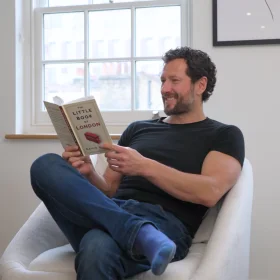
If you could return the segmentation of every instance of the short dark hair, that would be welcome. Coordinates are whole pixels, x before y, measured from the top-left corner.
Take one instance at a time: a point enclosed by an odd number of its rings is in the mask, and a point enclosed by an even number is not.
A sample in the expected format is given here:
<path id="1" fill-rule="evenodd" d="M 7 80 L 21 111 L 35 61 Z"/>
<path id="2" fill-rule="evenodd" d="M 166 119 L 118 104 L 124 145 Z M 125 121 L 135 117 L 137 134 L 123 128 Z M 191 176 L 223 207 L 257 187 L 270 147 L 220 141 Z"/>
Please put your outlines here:
<path id="1" fill-rule="evenodd" d="M 179 47 L 181 48 L 172 49 L 166 52 L 162 58 L 165 64 L 175 59 L 180 59 L 180 58 L 184 59 L 187 65 L 187 69 L 186 73 L 191 79 L 192 83 L 194 83 L 204 76 L 208 79 L 206 90 L 202 93 L 202 101 L 207 101 L 212 94 L 216 83 L 216 68 L 215 64 L 211 60 L 210 58 L 204 51 L 192 49 L 188 47 Z"/>

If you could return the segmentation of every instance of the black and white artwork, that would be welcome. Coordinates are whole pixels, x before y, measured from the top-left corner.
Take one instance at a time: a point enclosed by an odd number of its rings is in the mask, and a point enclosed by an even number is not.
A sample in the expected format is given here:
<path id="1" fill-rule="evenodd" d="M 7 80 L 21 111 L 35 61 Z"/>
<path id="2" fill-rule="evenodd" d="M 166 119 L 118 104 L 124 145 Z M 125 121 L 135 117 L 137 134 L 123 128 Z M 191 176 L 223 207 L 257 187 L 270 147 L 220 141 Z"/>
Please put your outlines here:
<path id="1" fill-rule="evenodd" d="M 280 0 L 213 0 L 213 45 L 216 46 L 250 45 L 271 44 L 280 44 Z"/>

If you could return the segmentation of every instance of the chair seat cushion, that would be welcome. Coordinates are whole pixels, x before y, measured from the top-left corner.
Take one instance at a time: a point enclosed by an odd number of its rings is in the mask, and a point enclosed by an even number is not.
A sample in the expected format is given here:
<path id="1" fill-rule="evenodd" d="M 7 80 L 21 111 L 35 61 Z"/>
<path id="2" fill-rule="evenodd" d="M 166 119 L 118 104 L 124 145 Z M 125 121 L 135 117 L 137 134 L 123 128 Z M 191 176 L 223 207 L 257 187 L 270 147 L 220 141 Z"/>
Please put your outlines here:
<path id="1" fill-rule="evenodd" d="M 70 244 L 68 244 L 63 246 L 51 249 L 42 253 L 31 262 L 29 266 L 29 270 L 33 271 L 56 272 L 71 272 L 75 273 L 74 265 L 75 253 L 72 248 Z"/>
<path id="2" fill-rule="evenodd" d="M 51 249 L 41 254 L 33 260 L 30 264 L 28 269 L 31 271 L 42 271 L 52 273 L 71 273 L 75 274 L 74 264 L 75 254 L 70 244 Z M 144 279 L 147 280 L 168 280 L 172 279 L 181 280 L 186 280 L 190 278 L 197 268 L 200 262 L 204 252 L 206 245 L 204 244 L 193 244 L 190 249 L 188 256 L 183 260 L 176 262 L 170 264 L 164 274 L 160 277 L 155 276 L 149 271 L 140 274 L 129 279 L 138 280 Z"/>

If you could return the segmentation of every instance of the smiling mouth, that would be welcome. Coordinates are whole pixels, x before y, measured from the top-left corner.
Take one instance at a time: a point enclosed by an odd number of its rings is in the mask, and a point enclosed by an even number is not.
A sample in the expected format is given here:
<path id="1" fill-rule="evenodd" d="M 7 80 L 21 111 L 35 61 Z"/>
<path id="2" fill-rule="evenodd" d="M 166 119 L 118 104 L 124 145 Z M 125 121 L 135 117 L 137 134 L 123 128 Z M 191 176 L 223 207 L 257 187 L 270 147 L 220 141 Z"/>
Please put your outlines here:
<path id="1" fill-rule="evenodd" d="M 164 93 L 163 95 L 162 93 L 162 98 L 165 100 L 167 100 L 172 99 L 170 100 L 174 99 L 178 99 L 178 94 L 176 93 Z"/>
<path id="2" fill-rule="evenodd" d="M 172 96 L 166 97 L 168 96 L 164 97 L 163 98 L 164 104 L 168 105 L 169 103 L 173 103 L 174 100 L 177 100 L 176 96 Z"/>

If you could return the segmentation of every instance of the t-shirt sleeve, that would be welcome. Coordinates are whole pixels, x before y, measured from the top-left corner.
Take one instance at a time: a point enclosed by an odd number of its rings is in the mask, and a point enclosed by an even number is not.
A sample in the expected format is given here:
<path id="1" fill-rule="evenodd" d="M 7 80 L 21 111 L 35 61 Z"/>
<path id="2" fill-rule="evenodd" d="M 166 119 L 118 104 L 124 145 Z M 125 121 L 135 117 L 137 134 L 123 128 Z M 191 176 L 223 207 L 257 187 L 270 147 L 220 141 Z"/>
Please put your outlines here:
<path id="1" fill-rule="evenodd" d="M 242 167 L 243 167 L 244 160 L 245 156 L 245 147 L 243 134 L 239 128 L 235 126 L 226 126 L 228 127 L 222 129 L 218 134 L 217 138 L 215 139 L 211 150 L 218 151 L 224 153 L 233 157 L 238 160 Z"/>
<path id="2" fill-rule="evenodd" d="M 128 146 L 130 145 L 133 134 L 133 133 L 135 126 L 135 122 L 134 122 L 130 124 L 129 124 L 127 128 L 125 129 L 120 138 L 118 142 L 118 145 L 126 147 L 130 147 Z"/>

